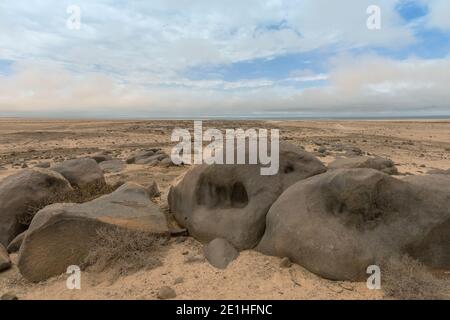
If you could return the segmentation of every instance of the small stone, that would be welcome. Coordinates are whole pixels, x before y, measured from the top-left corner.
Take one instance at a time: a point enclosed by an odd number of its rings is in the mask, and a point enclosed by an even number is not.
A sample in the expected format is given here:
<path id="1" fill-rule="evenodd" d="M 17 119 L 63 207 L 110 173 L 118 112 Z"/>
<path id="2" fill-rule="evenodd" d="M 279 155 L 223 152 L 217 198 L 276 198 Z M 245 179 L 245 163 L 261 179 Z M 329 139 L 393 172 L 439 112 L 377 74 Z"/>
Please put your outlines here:
<path id="1" fill-rule="evenodd" d="M 211 265 L 219 269 L 224 269 L 234 260 L 239 256 L 239 252 L 225 239 L 217 238 L 210 242 L 208 245 L 204 246 L 204 255 L 205 257 Z"/>
<path id="2" fill-rule="evenodd" d="M 318 148 L 318 152 L 323 154 L 326 153 L 327 149 L 323 146 L 321 146 Z"/>
<path id="3" fill-rule="evenodd" d="M 184 278 L 182 277 L 177 277 L 174 281 L 174 285 L 183 283 L 184 282 Z"/>
<path id="4" fill-rule="evenodd" d="M 170 287 L 166 286 L 160 288 L 157 294 L 157 298 L 163 300 L 176 298 L 176 294 L 175 290 Z"/>
<path id="5" fill-rule="evenodd" d="M 169 167 L 173 165 L 172 160 L 169 158 L 165 158 L 163 159 L 159 162 L 160 166 L 165 167 Z"/>
<path id="6" fill-rule="evenodd" d="M 282 259 L 280 263 L 280 267 L 283 268 L 290 268 L 292 265 L 292 263 L 288 257 L 286 257 Z"/>
<path id="7" fill-rule="evenodd" d="M 3 294 L 0 298 L 0 300 L 10 300 L 10 301 L 14 300 L 18 300 L 18 298 L 15 294 L 11 293 L 7 293 Z"/>

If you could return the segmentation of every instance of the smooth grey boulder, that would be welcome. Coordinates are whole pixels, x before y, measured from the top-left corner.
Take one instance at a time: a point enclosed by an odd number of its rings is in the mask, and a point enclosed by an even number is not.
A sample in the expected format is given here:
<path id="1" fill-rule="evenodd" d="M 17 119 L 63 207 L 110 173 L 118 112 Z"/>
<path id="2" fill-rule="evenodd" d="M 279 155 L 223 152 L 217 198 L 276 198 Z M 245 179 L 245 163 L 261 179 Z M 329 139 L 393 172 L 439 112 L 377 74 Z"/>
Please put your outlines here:
<path id="1" fill-rule="evenodd" d="M 1 243 L 0 245 L 0 272 L 7 270 L 11 267 L 11 261 L 10 259 L 7 251 Z"/>
<path id="2" fill-rule="evenodd" d="M 67 180 L 63 176 L 56 172 L 50 170 L 37 168 L 27 169 L 22 170 L 17 173 L 7 177 L 0 181 L 0 243 L 6 246 L 19 234 L 27 228 L 26 224 L 29 219 L 33 207 L 41 205 L 43 201 L 47 201 L 56 194 L 72 191 L 72 188 Z"/>
<path id="3" fill-rule="evenodd" d="M 125 162 L 121 160 L 115 159 L 117 160 L 110 160 L 104 161 L 99 164 L 100 167 L 104 173 L 116 173 L 124 170 L 126 166 Z"/>
<path id="4" fill-rule="evenodd" d="M 67 267 L 71 265 L 82 265 L 92 245 L 97 240 L 97 233 L 100 228 L 122 228 L 133 231 L 145 232 L 150 234 L 167 236 L 169 232 L 166 217 L 157 205 L 150 201 L 149 196 L 145 188 L 136 184 L 126 183 L 114 192 L 89 202 L 81 204 L 56 204 L 48 206 L 37 213 L 28 230 L 19 253 L 18 267 L 22 275 L 27 279 L 34 282 L 42 281 L 48 278 L 65 272 Z"/>
<path id="5" fill-rule="evenodd" d="M 210 264 L 216 268 L 220 269 L 224 269 L 234 260 L 239 256 L 239 253 L 227 240 L 218 238 L 212 241 L 208 244 L 203 247 L 204 255 L 207 260 Z"/>
<path id="6" fill-rule="evenodd" d="M 372 169 L 337 169 L 296 183 L 284 192 L 273 205 L 267 215 L 266 229 L 263 237 L 256 249 L 265 254 L 289 258 L 294 262 L 327 279 L 359 281 L 367 278 L 366 270 L 369 265 L 378 264 L 393 256 L 407 254 L 431 267 L 442 268 L 450 268 L 450 179 L 439 179 L 437 188 L 430 186 L 432 178 L 425 176 L 403 179 L 398 179 Z"/>
<path id="7" fill-rule="evenodd" d="M 235 247 L 240 250 L 253 248 L 257 244 L 264 233 L 265 225 L 265 217 L 270 207 L 284 190 L 297 181 L 325 172 L 326 168 L 316 157 L 295 146 L 285 143 L 280 143 L 279 164 L 278 175 L 261 175 L 261 165 L 257 164 L 251 165 L 246 164 L 226 165 L 217 164 L 209 165 L 201 165 L 194 167 L 178 179 L 177 183 L 171 187 L 168 198 L 170 209 L 178 223 L 189 231 L 190 235 L 203 242 L 208 242 L 218 238 L 226 239 Z"/>
<path id="8" fill-rule="evenodd" d="M 72 186 L 80 188 L 86 187 L 94 185 L 102 185 L 106 184 L 102 169 L 100 167 L 95 160 L 88 158 L 82 158 L 78 159 L 74 159 L 61 162 L 52 166 L 50 169 L 59 173 L 63 176 L 70 182 Z"/>
<path id="9" fill-rule="evenodd" d="M 394 164 L 392 160 L 379 157 L 371 157 L 359 156 L 361 157 L 343 158 L 339 158 L 332 162 L 328 165 L 328 169 L 332 170 L 337 169 L 367 168 L 378 170 L 387 174 L 392 175 L 398 174 L 398 171 Z"/>
<path id="10" fill-rule="evenodd" d="M 25 238 L 26 232 L 26 230 L 15 237 L 9 244 L 7 248 L 7 251 L 10 253 L 15 253 L 19 251 L 24 238 Z"/>

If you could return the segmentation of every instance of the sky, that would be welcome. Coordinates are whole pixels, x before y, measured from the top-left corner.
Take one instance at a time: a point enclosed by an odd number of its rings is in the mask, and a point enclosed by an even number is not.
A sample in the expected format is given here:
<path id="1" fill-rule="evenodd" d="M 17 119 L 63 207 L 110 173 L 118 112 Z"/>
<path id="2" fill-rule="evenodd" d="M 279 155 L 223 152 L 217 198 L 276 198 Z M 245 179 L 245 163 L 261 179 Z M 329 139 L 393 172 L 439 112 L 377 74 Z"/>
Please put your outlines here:
<path id="1" fill-rule="evenodd" d="M 123 118 L 154 117 L 326 117 L 419 116 L 450 115 L 450 0 L 263 0 L 133 0 L 30 0 L 26 1 L 2 0 L 0 4 L 0 116 L 85 117 Z M 375 4 L 380 10 L 380 28 L 368 28 L 367 21 L 373 21 L 373 11 L 366 10 Z"/>

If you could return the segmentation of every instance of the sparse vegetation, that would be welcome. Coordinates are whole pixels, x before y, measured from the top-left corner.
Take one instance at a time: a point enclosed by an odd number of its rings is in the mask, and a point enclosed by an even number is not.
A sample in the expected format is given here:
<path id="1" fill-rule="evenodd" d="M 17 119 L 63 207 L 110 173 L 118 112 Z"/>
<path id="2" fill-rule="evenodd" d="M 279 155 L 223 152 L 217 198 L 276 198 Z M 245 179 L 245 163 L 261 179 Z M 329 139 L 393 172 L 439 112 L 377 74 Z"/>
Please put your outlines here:
<path id="1" fill-rule="evenodd" d="M 89 271 L 100 272 L 107 270 L 113 272 L 114 276 L 123 276 L 135 272 L 140 269 L 150 269 L 160 265 L 160 255 L 161 253 L 160 246 L 162 238 L 149 233 L 127 230 L 115 227 L 109 228 L 102 228 L 97 231 L 97 238 L 86 259 L 85 264 L 89 269 Z"/>
<path id="2" fill-rule="evenodd" d="M 382 287 L 386 295 L 387 296 L 396 299 L 403 300 L 444 299 L 444 288 L 441 282 L 432 275 L 427 268 L 418 261 L 406 255 L 405 256 L 393 258 L 385 262 L 382 274 Z"/>
<path id="3" fill-rule="evenodd" d="M 73 191 L 69 192 L 58 192 L 38 203 L 29 206 L 25 215 L 20 218 L 19 222 L 26 227 L 30 225 L 31 221 L 36 213 L 45 207 L 51 204 L 58 203 L 82 203 L 91 201 L 103 195 L 111 193 L 115 191 L 116 187 L 106 184 L 92 184 L 82 188 L 74 187 Z"/>

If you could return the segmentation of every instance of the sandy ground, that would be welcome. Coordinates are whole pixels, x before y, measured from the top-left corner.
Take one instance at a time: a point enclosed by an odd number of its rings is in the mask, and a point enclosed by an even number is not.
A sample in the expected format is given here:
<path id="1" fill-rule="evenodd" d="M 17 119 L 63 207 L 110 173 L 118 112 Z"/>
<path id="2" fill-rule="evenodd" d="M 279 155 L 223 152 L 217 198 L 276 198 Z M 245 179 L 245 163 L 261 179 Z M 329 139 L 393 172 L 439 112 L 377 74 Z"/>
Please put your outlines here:
<path id="1" fill-rule="evenodd" d="M 320 278 L 297 265 L 287 269 L 280 267 L 280 258 L 265 256 L 253 251 L 245 251 L 224 271 L 216 270 L 201 258 L 201 244 L 190 238 L 183 242 L 173 240 L 165 247 L 161 266 L 151 270 L 144 270 L 112 281 L 105 275 L 82 272 L 82 290 L 68 290 L 65 285 L 67 276 L 63 275 L 38 284 L 27 283 L 20 275 L 16 266 L 0 275 L 0 295 L 10 291 L 22 299 L 155 299 L 159 288 L 166 285 L 174 288 L 178 299 L 383 299 L 383 290 L 369 290 L 364 283 L 331 282 Z M 401 174 L 423 174 L 432 169 L 450 169 L 450 121 L 415 121 L 204 121 L 204 127 L 224 128 L 278 128 L 283 139 L 315 153 L 320 145 L 329 149 L 329 155 L 319 157 L 325 164 L 344 154 L 337 145 L 345 147 L 358 147 L 366 154 L 388 157 L 395 162 Z M 95 153 L 106 149 L 119 158 L 125 158 L 131 153 L 142 148 L 160 147 L 169 152 L 171 147 L 170 136 L 173 128 L 193 129 L 193 121 L 79 121 L 0 119 L 0 179 L 13 173 L 25 166 L 31 167 L 41 161 L 54 162 Z M 172 182 L 189 167 L 160 168 L 143 165 L 128 165 L 124 171 L 107 175 L 107 180 L 110 184 L 120 180 L 146 184 L 155 179 L 164 193 L 158 202 L 167 212 L 166 194 Z M 445 272 L 442 281 L 450 282 L 450 275 Z M 17 260 L 17 255 L 12 255 L 13 262 Z"/>

